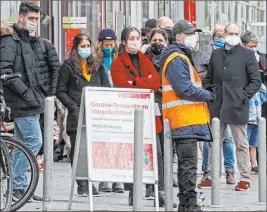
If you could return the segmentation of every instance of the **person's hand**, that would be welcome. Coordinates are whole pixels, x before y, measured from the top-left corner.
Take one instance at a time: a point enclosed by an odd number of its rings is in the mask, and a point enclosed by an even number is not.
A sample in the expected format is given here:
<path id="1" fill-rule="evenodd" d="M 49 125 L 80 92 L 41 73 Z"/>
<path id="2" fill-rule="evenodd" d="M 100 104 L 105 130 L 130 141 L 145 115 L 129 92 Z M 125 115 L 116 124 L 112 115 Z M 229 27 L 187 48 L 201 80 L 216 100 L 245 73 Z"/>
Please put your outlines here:
<path id="1" fill-rule="evenodd" d="M 204 89 L 207 90 L 215 94 L 216 93 L 215 89 L 216 85 L 215 84 L 211 85 Z"/>
<path id="2" fill-rule="evenodd" d="M 208 102 L 210 103 L 214 103 L 216 99 L 216 94 L 214 92 L 210 92 L 211 96 Z"/>

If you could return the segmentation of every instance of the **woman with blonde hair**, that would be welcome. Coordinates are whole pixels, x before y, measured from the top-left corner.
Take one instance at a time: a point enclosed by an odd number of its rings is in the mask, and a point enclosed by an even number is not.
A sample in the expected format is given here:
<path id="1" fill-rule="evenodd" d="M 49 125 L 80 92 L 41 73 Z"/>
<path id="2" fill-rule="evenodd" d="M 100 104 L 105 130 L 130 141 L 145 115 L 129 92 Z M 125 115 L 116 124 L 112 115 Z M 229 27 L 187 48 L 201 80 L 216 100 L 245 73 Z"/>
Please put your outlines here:
<path id="1" fill-rule="evenodd" d="M 98 42 L 95 49 L 95 53 L 93 55 L 94 60 L 97 61 L 103 65 L 108 78 L 112 88 L 115 85 L 113 84 L 110 72 L 110 66 L 113 60 L 115 60 L 118 56 L 119 51 L 119 47 L 117 42 L 117 38 L 114 30 L 106 28 L 100 31 L 98 39 Z"/>
<path id="2" fill-rule="evenodd" d="M 112 61 L 118 57 L 119 48 L 117 42 L 117 38 L 114 30 L 106 28 L 100 31 L 98 39 L 98 43 L 96 45 L 95 52 L 93 55 L 93 60 L 100 64 L 102 64 L 105 70 L 105 72 L 109 80 L 111 87 L 114 87 L 110 72 L 110 68 Z M 110 192 L 112 191 L 116 193 L 124 193 L 124 188 L 122 183 L 114 183 L 112 184 L 112 188 L 110 188 L 107 182 L 100 182 L 99 185 L 99 191 L 104 192 Z"/>

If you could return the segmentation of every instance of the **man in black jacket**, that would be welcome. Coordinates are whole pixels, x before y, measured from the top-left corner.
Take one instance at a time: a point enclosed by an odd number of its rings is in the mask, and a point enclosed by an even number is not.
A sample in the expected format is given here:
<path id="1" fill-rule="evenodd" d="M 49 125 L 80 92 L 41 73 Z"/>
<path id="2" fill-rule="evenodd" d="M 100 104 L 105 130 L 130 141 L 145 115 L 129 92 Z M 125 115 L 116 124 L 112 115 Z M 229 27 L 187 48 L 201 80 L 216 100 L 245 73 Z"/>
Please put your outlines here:
<path id="1" fill-rule="evenodd" d="M 215 49 L 212 53 L 206 77 L 203 83 L 205 88 L 216 91 L 216 101 L 210 105 L 210 112 L 212 118 L 216 117 L 220 118 L 221 126 L 220 134 L 222 142 L 226 126 L 229 123 L 236 146 L 236 155 L 238 168 L 241 176 L 240 181 L 234 190 L 243 191 L 250 189 L 250 164 L 249 147 L 247 137 L 247 127 L 249 119 L 249 99 L 253 97 L 256 92 L 260 89 L 261 83 L 259 68 L 253 51 L 245 48 L 240 45 L 240 28 L 235 24 L 231 24 L 225 27 L 225 41 L 226 43 L 224 48 Z"/>
<path id="2" fill-rule="evenodd" d="M 44 96 L 53 95 L 53 91 L 52 87 L 54 87 L 54 95 L 56 87 L 51 81 L 57 81 L 57 72 L 47 75 L 49 65 L 53 65 L 53 61 L 57 60 L 51 56 L 51 51 L 44 51 L 42 47 L 51 45 L 38 39 L 33 37 L 35 32 L 39 16 L 39 7 L 33 2 L 22 2 L 20 6 L 18 22 L 11 27 L 3 27 L 1 22 L 0 66 L 0 75 L 17 73 L 21 74 L 21 78 L 12 79 L 4 83 L 4 96 L 8 107 L 10 107 L 15 126 L 15 136 L 27 144 L 34 154 L 37 154 L 42 144 L 42 135 L 39 122 L 40 114 L 43 113 L 44 105 Z M 17 201 L 22 198 L 24 193 L 28 186 L 26 173 L 28 168 L 28 161 L 24 156 L 15 151 L 13 165 L 13 199 Z M 43 199 L 34 195 L 32 199 L 41 201 Z M 48 63 L 44 63 L 46 55 L 47 59 Z M 58 67 L 60 65 L 57 58 Z"/>

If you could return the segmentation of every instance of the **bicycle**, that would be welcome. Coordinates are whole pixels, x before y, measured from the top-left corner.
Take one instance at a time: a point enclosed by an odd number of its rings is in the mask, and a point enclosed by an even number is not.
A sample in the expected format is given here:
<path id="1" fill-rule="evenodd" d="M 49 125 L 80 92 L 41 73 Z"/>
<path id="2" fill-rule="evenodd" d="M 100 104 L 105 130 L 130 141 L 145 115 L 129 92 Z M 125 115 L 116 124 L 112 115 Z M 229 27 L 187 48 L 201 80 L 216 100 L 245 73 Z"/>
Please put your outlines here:
<path id="1" fill-rule="evenodd" d="M 4 130 L 4 133 L 1 133 L 0 136 L 1 143 L 4 143 L 8 148 L 9 154 L 13 156 L 14 151 L 21 151 L 25 156 L 28 160 L 29 166 L 31 170 L 31 178 L 27 189 L 24 193 L 22 198 L 18 200 L 11 204 L 10 212 L 11 211 L 16 211 L 20 209 L 22 207 L 30 200 L 34 193 L 37 187 L 39 179 L 39 168 L 37 160 L 35 156 L 25 143 L 20 140 L 16 138 L 11 134 L 9 134 L 7 129 L 6 128 L 3 120 L 5 116 L 1 116 L 0 123 Z M 0 85 L 0 100 L 1 108 L 2 108 L 1 112 L 8 112 L 8 118 L 10 121 L 10 109 L 6 106 L 5 101 L 3 96 L 2 83 L 8 80 L 20 77 L 20 74 L 15 74 L 13 75 L 3 75 L 1 76 Z M 13 190 L 12 190 L 8 192 L 6 196 L 10 196 L 13 197 Z M 13 167 L 13 163 L 11 164 L 12 158 L 10 161 L 9 167 Z M 11 181 L 12 183 L 12 178 Z"/>
<path id="2" fill-rule="evenodd" d="M 0 186 L 1 192 L 0 206 L 1 205 L 0 211 L 8 211 L 11 209 L 12 199 L 12 193 L 11 191 L 13 190 L 12 185 L 13 187 L 12 180 L 12 172 L 11 159 L 8 148 L 6 144 L 0 140 L 0 153 L 1 151 L 0 158 L 0 172 L 1 188 Z M 2 189 L 7 189 L 5 190 Z"/>

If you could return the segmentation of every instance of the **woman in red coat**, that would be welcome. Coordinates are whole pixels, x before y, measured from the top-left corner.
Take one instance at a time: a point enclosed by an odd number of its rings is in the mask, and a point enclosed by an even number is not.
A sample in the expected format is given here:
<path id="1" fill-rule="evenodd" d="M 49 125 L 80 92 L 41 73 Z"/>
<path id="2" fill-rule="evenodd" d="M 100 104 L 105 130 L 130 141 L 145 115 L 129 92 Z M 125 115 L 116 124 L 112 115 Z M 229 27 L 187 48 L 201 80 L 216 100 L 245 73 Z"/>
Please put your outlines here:
<path id="1" fill-rule="evenodd" d="M 144 55 L 141 51 L 139 51 L 141 44 L 141 39 L 140 32 L 136 28 L 132 27 L 125 27 L 121 34 L 121 44 L 122 49 L 118 58 L 113 61 L 111 65 L 111 74 L 113 83 L 115 87 L 126 88 L 138 88 L 151 89 L 154 91 L 160 90 L 160 77 L 154 67 L 150 59 Z M 159 181 L 159 193 L 161 206 L 165 205 L 164 204 L 164 193 L 162 193 L 164 190 L 163 170 L 163 166 L 161 154 L 159 145 L 157 145 L 158 153 L 159 151 L 158 157 Z M 125 184 L 125 190 L 130 190 L 129 197 L 129 206 L 133 205 L 133 189 L 131 184 Z M 162 127 L 160 119 L 158 123 L 156 120 L 156 128 L 157 133 L 162 132 Z M 151 197 L 152 190 L 150 191 L 147 190 L 145 195 Z"/>

